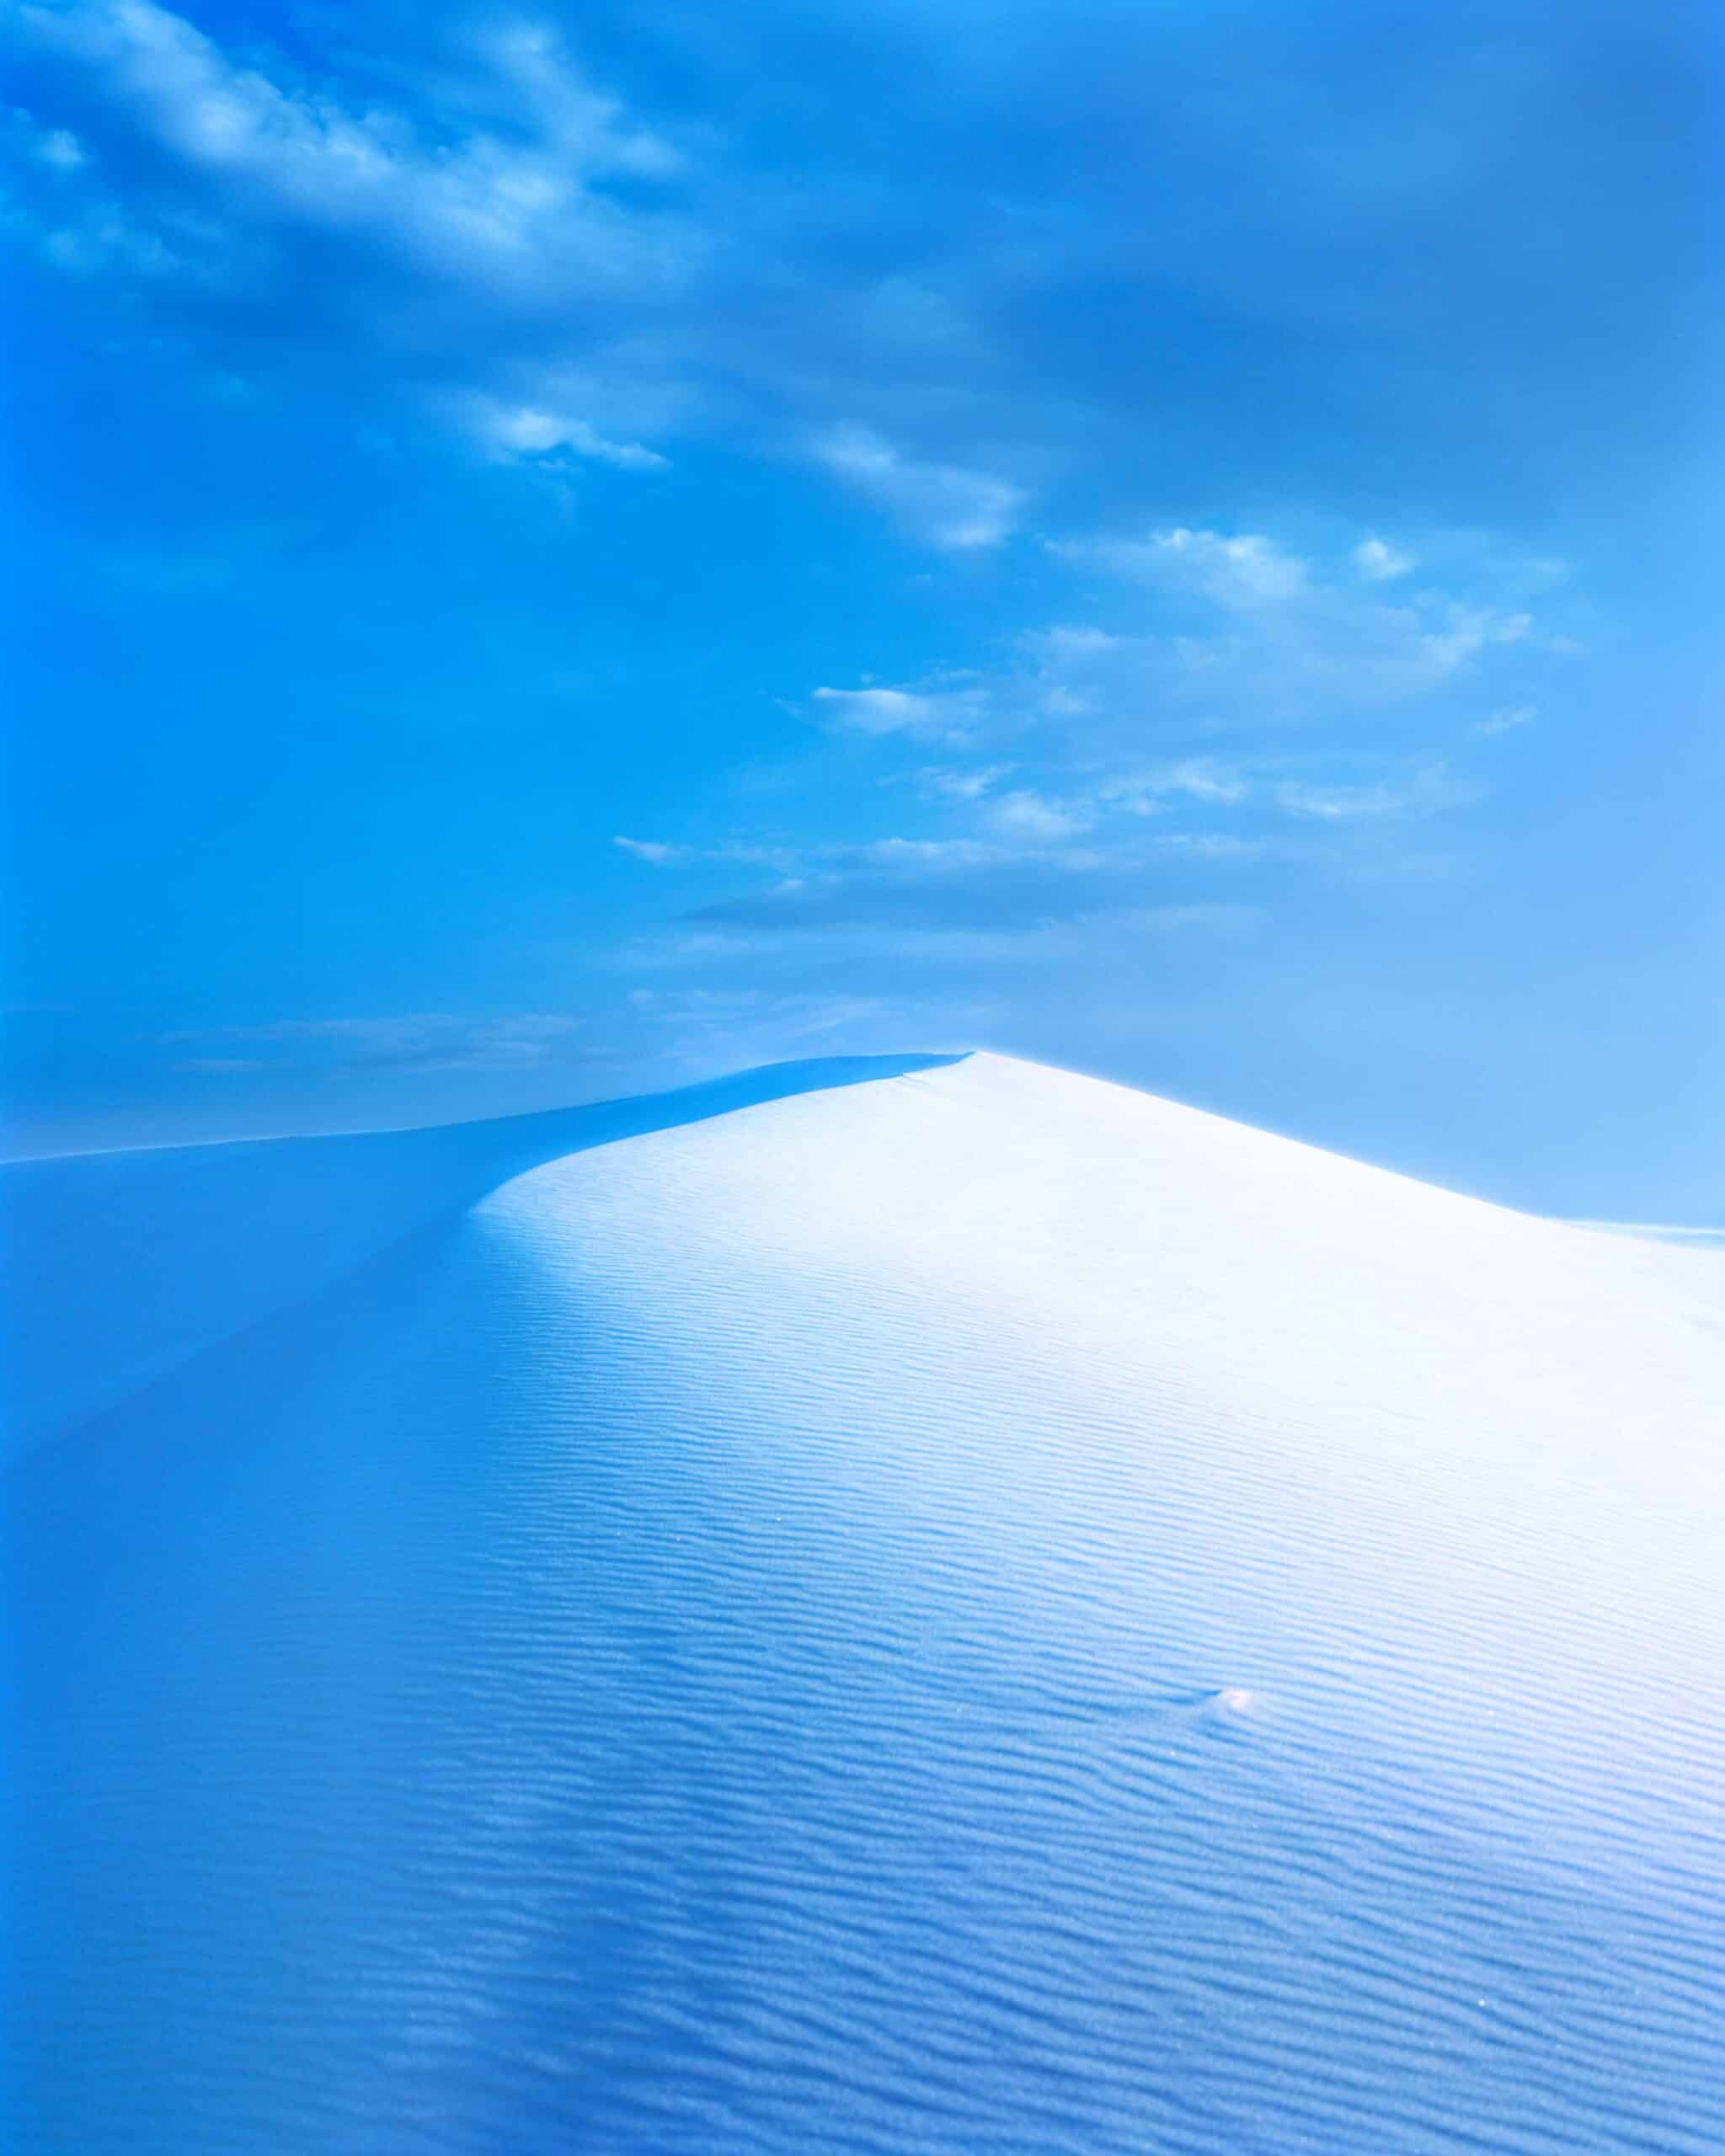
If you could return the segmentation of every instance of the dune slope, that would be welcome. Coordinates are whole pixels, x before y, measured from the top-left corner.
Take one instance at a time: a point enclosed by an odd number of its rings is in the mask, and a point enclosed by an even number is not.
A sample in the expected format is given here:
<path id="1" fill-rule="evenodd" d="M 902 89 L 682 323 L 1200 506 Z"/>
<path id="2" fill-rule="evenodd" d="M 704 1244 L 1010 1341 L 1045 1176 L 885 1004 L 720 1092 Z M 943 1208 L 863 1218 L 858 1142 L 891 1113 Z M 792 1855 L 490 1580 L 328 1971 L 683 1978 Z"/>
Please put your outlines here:
<path id="1" fill-rule="evenodd" d="M 1725 2139 L 1716 2036 L 1721 2000 L 1725 1256 L 1528 1219 L 1095 1081 L 979 1055 L 742 1106 L 467 1182 L 448 1173 L 397 1235 L 152 1364 L 141 1324 L 113 1331 L 150 1379 L 35 1449 L 11 1475 L 21 1649 L 13 2146 L 86 2152 L 1078 2152 L 1710 2151 Z M 432 1164 L 474 1140 L 419 1133 Z"/>

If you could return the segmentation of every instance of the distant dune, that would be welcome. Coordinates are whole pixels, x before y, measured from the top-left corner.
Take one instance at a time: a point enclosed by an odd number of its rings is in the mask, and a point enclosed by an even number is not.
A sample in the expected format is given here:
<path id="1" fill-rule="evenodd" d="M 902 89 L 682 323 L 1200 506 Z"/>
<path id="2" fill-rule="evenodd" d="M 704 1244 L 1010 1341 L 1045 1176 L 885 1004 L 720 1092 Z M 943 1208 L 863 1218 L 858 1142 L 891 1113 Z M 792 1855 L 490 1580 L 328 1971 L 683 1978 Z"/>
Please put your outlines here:
<path id="1" fill-rule="evenodd" d="M 611 2153 L 1425 2156 L 1427 2152 L 1717 2152 L 1725 2141 L 1718 2048 L 1725 1913 L 1725 1251 L 1529 1219 L 1097 1081 L 984 1054 L 781 1067 L 678 1096 L 445 1130 L 44 1161 L 7 1171 L 14 1285 L 13 1528 L 19 1727 L 8 2147 L 40 2156 Z"/>

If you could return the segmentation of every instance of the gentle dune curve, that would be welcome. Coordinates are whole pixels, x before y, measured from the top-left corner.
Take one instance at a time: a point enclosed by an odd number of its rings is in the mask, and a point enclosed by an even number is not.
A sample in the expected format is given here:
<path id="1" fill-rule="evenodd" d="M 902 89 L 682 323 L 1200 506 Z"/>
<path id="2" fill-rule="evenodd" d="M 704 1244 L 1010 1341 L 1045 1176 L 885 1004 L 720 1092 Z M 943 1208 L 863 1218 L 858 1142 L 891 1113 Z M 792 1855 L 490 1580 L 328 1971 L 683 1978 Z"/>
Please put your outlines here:
<path id="1" fill-rule="evenodd" d="M 0 1276 L 8 1419 L 19 1449 L 165 1374 L 195 1353 L 323 1289 L 339 1273 L 435 1221 L 453 1217 L 522 1171 L 569 1155 L 784 1097 L 941 1066 L 956 1058 L 929 1056 L 812 1059 L 777 1064 L 660 1094 L 451 1126 L 66 1155 L 0 1164 Z"/>
<path id="2" fill-rule="evenodd" d="M 13 1469 L 23 1735 L 10 2146 L 35 2152 L 617 2152 L 1423 2156 L 1425 2152 L 1712 2152 L 1725 2141 L 1721 2079 L 1725 1255 L 1530 1219 L 1097 1081 L 984 1054 L 766 1099 L 531 1162 L 450 1173 L 393 1234 L 152 1365 L 147 1324 L 112 1321 L 134 1387 Z"/>

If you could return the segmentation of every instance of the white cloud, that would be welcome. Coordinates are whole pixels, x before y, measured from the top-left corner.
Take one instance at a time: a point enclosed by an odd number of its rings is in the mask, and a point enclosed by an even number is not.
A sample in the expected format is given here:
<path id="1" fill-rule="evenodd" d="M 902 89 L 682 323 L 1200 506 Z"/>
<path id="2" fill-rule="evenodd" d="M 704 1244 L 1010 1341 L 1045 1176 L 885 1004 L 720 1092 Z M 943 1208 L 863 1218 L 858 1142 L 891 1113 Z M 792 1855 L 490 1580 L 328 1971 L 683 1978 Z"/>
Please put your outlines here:
<path id="1" fill-rule="evenodd" d="M 902 869 L 940 868 L 958 866 L 973 866 L 994 857 L 993 850 L 969 839 L 908 840 L 902 837 L 890 837 L 853 847 L 840 847 L 830 850 L 841 859 L 848 857 L 868 865 Z"/>
<path id="2" fill-rule="evenodd" d="M 619 835 L 613 838 L 612 844 L 632 857 L 656 866 L 667 865 L 685 857 L 687 849 L 662 842 L 637 840 L 628 836 Z"/>
<path id="3" fill-rule="evenodd" d="M 740 189 L 593 86 L 550 29 L 510 23 L 468 35 L 464 58 L 397 106 L 239 63 L 189 21 L 149 0 L 92 0 L 75 8 L 26 7 L 22 18 L 37 44 L 75 59 L 114 113 L 152 143 L 152 176 L 132 188 L 126 222 L 56 220 L 56 258 L 75 269 L 147 266 L 264 299 L 259 280 L 280 280 L 285 302 L 302 244 L 315 249 L 319 301 L 306 327 L 335 338 L 500 458 L 593 460 L 634 472 L 657 469 L 667 417 L 722 439 L 787 442 L 925 543 L 959 552 L 996 547 L 1017 524 L 1024 490 L 966 456 L 930 454 L 893 430 L 835 420 L 853 391 L 884 406 L 899 403 L 903 371 L 932 345 L 954 362 L 971 348 L 970 328 L 937 285 L 896 273 L 860 280 L 777 260 L 772 249 L 804 229 L 818 244 L 820 221 L 782 189 Z M 77 146 L 63 130 L 41 153 L 70 162 Z M 818 365 L 795 355 L 803 344 L 821 350 Z"/>
<path id="4" fill-rule="evenodd" d="M 1062 542 L 1054 550 L 1069 560 L 1104 570 L 1151 593 L 1146 627 L 1124 632 L 1065 624 L 1023 640 L 1036 676 L 1019 701 L 1092 735 L 1175 720 L 1228 728 L 1382 715 L 1388 708 L 1433 695 L 1484 666 L 1494 653 L 1519 645 L 1548 656 L 1561 645 L 1522 609 L 1507 607 L 1495 591 L 1408 588 L 1391 597 L 1354 574 L 1359 547 L 1338 565 L 1298 556 L 1263 534 L 1229 535 L 1178 526 L 1140 541 Z M 1490 563 L 1475 565 L 1475 583 L 1490 580 Z"/>
<path id="5" fill-rule="evenodd" d="M 987 793 L 1015 768 L 1011 764 L 996 763 L 966 769 L 949 766 L 927 767 L 915 774 L 919 789 L 929 797 L 959 802 L 975 801 Z"/>
<path id="6" fill-rule="evenodd" d="M 402 394 L 474 390 L 558 431 L 557 448 L 642 468 L 660 437 L 611 410 L 643 386 L 686 406 L 706 439 L 805 456 L 936 547 L 989 549 L 1022 523 L 1028 474 L 1103 481 L 1143 440 L 1142 371 L 1086 313 L 1124 278 L 1214 305 L 1216 276 L 1251 278 L 1252 306 L 1306 323 L 1316 299 L 1307 259 L 1261 245 L 1268 234 L 1351 232 L 1375 287 L 1413 275 L 1418 249 L 1381 246 L 1382 201 L 1340 203 L 1332 186 L 1336 115 L 1322 128 L 1277 126 L 1281 161 L 1323 181 L 1267 197 L 1225 189 L 1214 208 L 1247 243 L 1222 271 L 1210 227 L 1165 216 L 1123 171 L 1080 248 L 1051 244 L 1031 160 L 967 169 L 948 154 L 1016 71 L 969 99 L 889 99 L 901 125 L 932 131 L 868 173 L 843 128 L 827 170 L 750 158 L 734 58 L 674 9 L 600 40 L 623 69 L 632 42 L 680 117 L 662 127 L 602 89 L 552 28 L 477 10 L 421 9 L 407 47 L 368 54 L 364 13 L 312 8 L 279 39 L 235 16 L 224 46 L 157 0 L 28 0 L 11 11 L 28 44 L 57 56 L 45 90 L 123 178 L 125 216 L 157 243 L 151 300 L 174 333 L 206 351 L 236 326 L 246 366 L 289 373 L 304 353 L 387 379 Z M 1268 536 L 1171 525 L 1112 552 L 1240 611 L 1284 605 L 1299 591 L 1304 564 Z M 1176 69 L 1163 80 L 1126 67 L 1120 81 L 1220 152 L 1219 116 Z M 940 10 L 875 12 L 867 32 L 900 55 L 950 35 Z M 1349 582 L 1391 582 L 1409 558 L 1375 534 L 1359 542 Z M 74 266 L 144 264 L 146 249 L 82 240 L 56 248 Z M 1252 443 L 1278 425 L 1274 393 L 1233 413 Z M 553 393 L 572 360 L 603 386 L 597 402 Z M 1097 52 L 1082 36 L 1047 65 L 1092 74 Z M 1012 92 L 995 116 L 1033 131 L 1038 101 Z M 71 167 L 84 145 L 59 126 L 39 153 Z M 1231 392 L 1221 380 L 1179 387 L 1197 412 Z M 1453 114 L 1462 140 L 1482 124 L 1471 105 Z M 1310 94 L 1284 83 L 1286 121 Z M 744 131 L 727 146 L 718 125 L 734 114 Z M 201 286 L 174 315 L 177 280 Z M 1359 430 L 1338 451 L 1357 470 Z"/>
<path id="7" fill-rule="evenodd" d="M 1410 586 L 1391 602 L 1357 572 L 1356 548 L 1328 558 L 1298 555 L 1264 534 L 1233 536 L 1177 525 L 1140 542 L 1069 543 L 1059 551 L 1123 579 L 1114 623 L 1063 622 L 1019 638 L 1016 658 L 989 675 L 954 674 L 911 685 L 817 690 L 813 702 L 850 732 L 879 738 L 939 736 L 969 746 L 973 756 L 903 771 L 948 826 L 929 835 L 810 846 L 794 883 L 724 899 L 702 910 L 704 929 L 844 933 L 859 926 L 971 933 L 992 910 L 1023 929 L 1068 910 L 1122 915 L 1186 862 L 1194 875 L 1247 862 L 1297 867 L 1356 857 L 1366 828 L 1393 818 L 1431 815 L 1473 798 L 1474 788 L 1408 739 L 1420 720 L 1452 741 L 1478 676 L 1546 663 L 1557 640 L 1497 599 L 1477 562 L 1472 590 Z M 1532 707 L 1503 704 L 1504 725 Z"/>
<path id="8" fill-rule="evenodd" d="M 51 168 L 66 172 L 77 171 L 88 163 L 87 153 L 76 135 L 63 127 L 45 131 L 37 140 L 35 153 L 38 161 Z"/>
<path id="9" fill-rule="evenodd" d="M 1308 590 L 1309 564 L 1261 534 L 1230 535 L 1179 526 L 1153 532 L 1147 540 L 1060 542 L 1055 550 L 1077 560 L 1093 562 L 1118 575 L 1163 585 L 1188 587 L 1226 609 L 1246 611 L 1298 600 Z"/>
<path id="10" fill-rule="evenodd" d="M 512 406 L 477 392 L 457 400 L 469 430 L 482 445 L 501 456 L 547 458 L 563 452 L 631 470 L 666 469 L 667 459 L 641 444 L 609 440 L 584 419 L 522 405 Z"/>
<path id="11" fill-rule="evenodd" d="M 989 474 L 955 465 L 909 457 L 872 430 L 849 424 L 827 430 L 813 439 L 809 448 L 815 461 L 928 543 L 953 551 L 998 545 L 1013 527 L 1024 498 L 1022 489 Z"/>
<path id="12" fill-rule="evenodd" d="M 1524 611 L 1505 616 L 1487 606 L 1448 604 L 1441 606 L 1442 625 L 1421 630 L 1418 645 L 1439 677 L 1450 675 L 1478 656 L 1491 645 L 1511 645 L 1525 642 L 1535 628 L 1533 617 Z"/>
<path id="13" fill-rule="evenodd" d="M 525 141 L 475 128 L 452 141 L 424 141 L 403 114 L 374 107 L 354 112 L 328 97 L 292 94 L 256 70 L 237 67 L 191 24 L 148 0 L 100 0 L 67 13 L 27 8 L 23 17 L 43 43 L 75 54 L 179 157 L 250 192 L 250 205 L 346 232 L 367 228 L 437 259 L 446 272 L 526 270 L 542 252 L 582 248 L 595 275 L 613 276 L 634 243 L 636 225 L 590 187 L 597 176 L 670 169 L 675 154 L 646 131 L 622 121 L 617 106 L 587 86 L 547 32 L 502 32 L 481 47 L 496 70 L 517 89 L 529 83 L 541 127 Z"/>
<path id="14" fill-rule="evenodd" d="M 1208 757 L 1190 757 L 1121 775 L 1107 782 L 1099 790 L 1101 798 L 1137 816 L 1161 813 L 1170 797 L 1185 797 L 1210 804 L 1233 805 L 1247 798 L 1250 787 L 1241 771 Z"/>
<path id="15" fill-rule="evenodd" d="M 1472 731 L 1482 737 L 1495 737 L 1533 723 L 1538 716 L 1537 706 L 1530 704 L 1500 707 L 1476 723 Z"/>
<path id="16" fill-rule="evenodd" d="M 184 275 L 188 264 L 153 230 L 128 216 L 111 202 L 99 199 L 85 205 L 81 213 L 66 223 L 54 225 L 44 233 L 41 243 L 47 258 L 62 270 L 78 276 L 94 275 L 118 269 L 142 280 L 161 280 Z"/>
<path id="17" fill-rule="evenodd" d="M 1031 789 L 1020 789 L 1003 796 L 991 805 L 986 817 L 991 828 L 1005 837 L 1039 843 L 1056 841 L 1078 835 L 1088 828 L 1089 819 L 1066 804 L 1049 800 Z"/>
<path id="18" fill-rule="evenodd" d="M 1397 549 L 1375 536 L 1370 536 L 1354 547 L 1349 558 L 1358 574 L 1365 581 L 1375 583 L 1393 580 L 1408 574 L 1418 565 L 1415 558 Z"/>
<path id="19" fill-rule="evenodd" d="M 548 30 L 516 26 L 481 34 L 415 120 L 408 112 L 240 67 L 192 24 L 149 0 L 95 0 L 77 8 L 24 8 L 19 17 L 37 45 L 77 61 L 116 120 L 147 137 L 154 153 L 150 178 L 132 179 L 123 205 L 87 199 L 77 215 L 39 217 L 43 246 L 70 270 L 130 270 L 163 292 L 183 284 L 256 306 L 295 298 L 305 247 L 315 250 L 317 298 L 302 323 L 502 456 L 590 458 L 638 472 L 664 461 L 638 438 L 634 412 L 659 423 L 686 398 L 672 364 L 644 350 L 643 332 L 687 291 L 716 244 L 665 191 L 684 167 L 680 152 L 590 85 Z M 83 147 L 64 129 L 40 137 L 37 154 L 71 170 Z M 567 354 L 583 353 L 592 378 L 570 388 Z"/>
<path id="20" fill-rule="evenodd" d="M 986 691 L 974 687 L 958 690 L 905 690 L 886 686 L 848 691 L 824 686 L 814 689 L 814 698 L 837 723 L 847 728 L 868 734 L 919 734 L 957 740 L 967 738 L 986 708 Z"/>
<path id="21" fill-rule="evenodd" d="M 1231 834 L 1186 831 L 1160 834 L 1155 842 L 1159 851 L 1194 858 L 1213 860 L 1238 860 L 1258 857 L 1268 851 L 1266 841 Z"/>
<path id="22" fill-rule="evenodd" d="M 476 46 L 514 93 L 511 103 L 517 114 L 531 115 L 538 123 L 537 139 L 575 169 L 664 180 L 684 172 L 687 162 L 682 152 L 662 136 L 626 119 L 618 101 L 595 90 L 572 63 L 556 31 L 544 24 L 517 21 L 495 25 L 480 34 Z"/>
<path id="23" fill-rule="evenodd" d="M 1277 804 L 1290 815 L 1332 823 L 1400 814 L 1416 810 L 1431 810 L 1454 805 L 1467 798 L 1467 789 L 1453 781 L 1440 765 L 1418 771 L 1405 781 L 1381 780 L 1369 783 L 1316 782 L 1286 780 L 1276 788 Z"/>
<path id="24" fill-rule="evenodd" d="M 1036 633 L 1041 648 L 1055 658 L 1086 659 L 1104 654 L 1121 648 L 1129 639 L 1091 626 L 1060 624 Z"/>
<path id="25" fill-rule="evenodd" d="M 927 835 L 805 846 L 793 883 L 724 898 L 702 909 L 703 928 L 839 935 L 859 926 L 972 933 L 992 910 L 1022 931 L 1065 910 L 1136 907 L 1184 862 L 1195 877 L 1246 862 L 1298 867 L 1357 857 L 1368 829 L 1393 818 L 1431 815 L 1471 799 L 1474 789 L 1408 739 L 1419 724 L 1452 741 L 1481 680 L 1494 670 L 1507 687 L 1550 658 L 1557 639 L 1496 598 L 1483 570 L 1461 592 L 1411 584 L 1391 602 L 1358 573 L 1350 550 L 1329 558 L 1299 556 L 1264 534 L 1233 537 L 1178 525 L 1140 542 L 1071 544 L 1060 551 L 1122 579 L 1113 623 L 1062 622 L 1019 638 L 1015 657 L 991 674 L 955 673 L 907 685 L 817 690 L 812 702 L 846 731 L 880 740 L 942 737 L 971 754 L 902 771 L 946 825 Z M 1532 707 L 1504 703 L 1504 727 Z M 710 857 L 742 860 L 734 844 Z"/>

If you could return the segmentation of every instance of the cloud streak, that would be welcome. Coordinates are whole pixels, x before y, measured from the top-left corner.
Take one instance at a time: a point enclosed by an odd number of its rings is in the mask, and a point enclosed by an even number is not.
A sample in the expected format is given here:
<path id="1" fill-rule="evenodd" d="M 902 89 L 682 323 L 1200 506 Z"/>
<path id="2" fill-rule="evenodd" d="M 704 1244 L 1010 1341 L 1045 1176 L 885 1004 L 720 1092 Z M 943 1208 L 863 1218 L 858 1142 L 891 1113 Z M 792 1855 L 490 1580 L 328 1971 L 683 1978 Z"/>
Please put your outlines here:
<path id="1" fill-rule="evenodd" d="M 811 692 L 816 712 L 841 728 L 871 736 L 903 735 L 957 744 L 971 739 L 989 718 L 990 692 L 977 686 L 958 688 L 923 686 L 912 688 L 868 686 L 851 691 L 821 686 Z"/>
<path id="2" fill-rule="evenodd" d="M 908 456 L 871 430 L 843 424 L 814 438 L 812 456 L 856 493 L 884 510 L 911 532 L 938 547 L 961 552 L 997 546 L 1013 528 L 1026 497 L 1019 488 L 982 472 Z"/>

